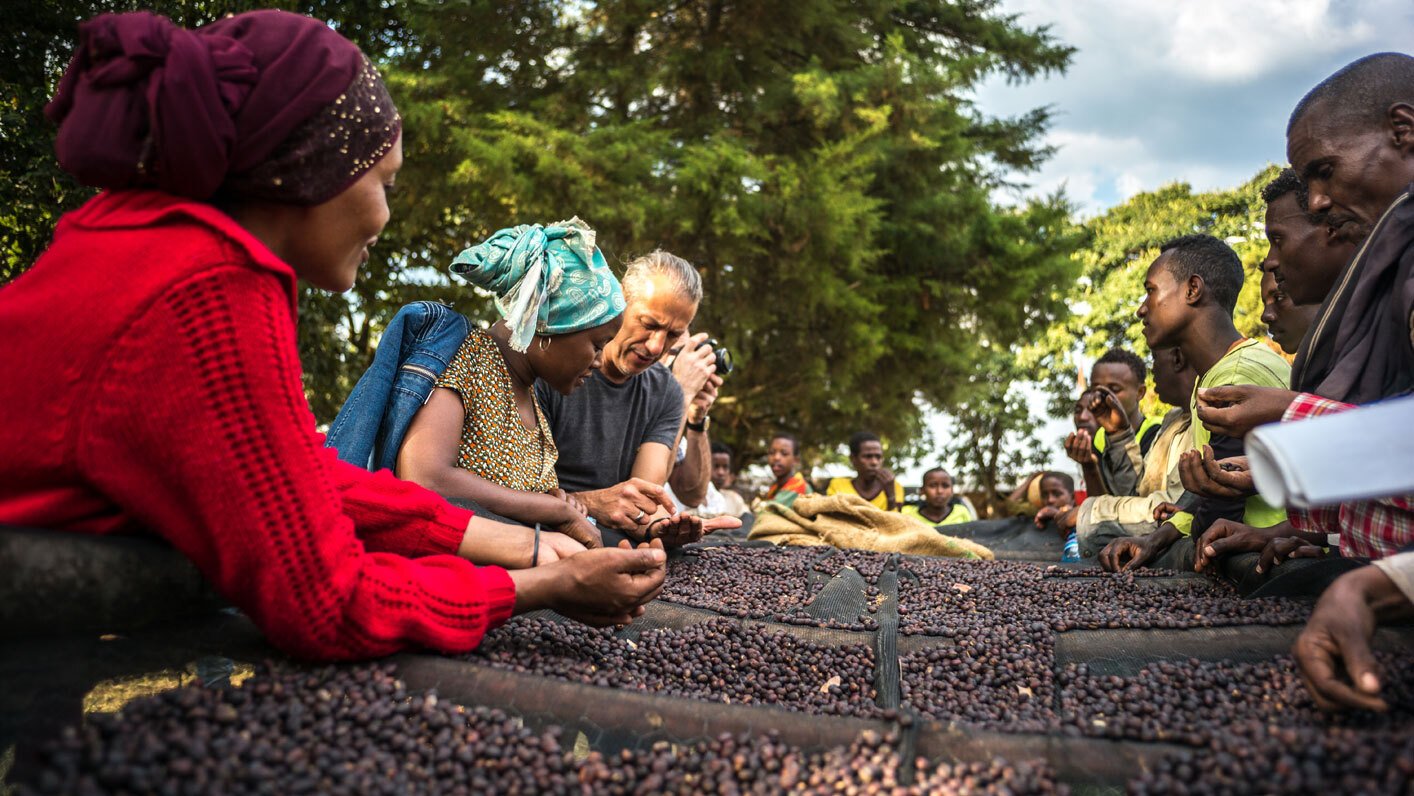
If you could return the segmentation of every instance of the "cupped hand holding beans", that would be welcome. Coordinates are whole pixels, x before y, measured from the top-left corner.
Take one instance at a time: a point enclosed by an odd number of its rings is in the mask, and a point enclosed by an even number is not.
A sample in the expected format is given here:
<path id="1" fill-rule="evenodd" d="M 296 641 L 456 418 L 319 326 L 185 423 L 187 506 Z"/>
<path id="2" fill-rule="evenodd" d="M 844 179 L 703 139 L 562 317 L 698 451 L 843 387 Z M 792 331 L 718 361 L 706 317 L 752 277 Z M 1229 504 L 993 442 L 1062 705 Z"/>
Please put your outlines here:
<path id="1" fill-rule="evenodd" d="M 1218 499 L 1231 499 L 1245 497 L 1255 494 L 1256 490 L 1246 456 L 1232 457 L 1217 461 L 1211 447 L 1205 444 L 1201 450 L 1187 450 L 1180 455 L 1179 472 L 1184 488 L 1190 492 L 1206 497 Z"/>
<path id="2" fill-rule="evenodd" d="M 593 626 L 627 624 L 643 613 L 645 604 L 655 598 L 662 589 L 666 572 L 666 556 L 659 541 L 633 548 L 626 540 L 619 547 L 588 550 L 535 569 L 511 571 L 510 575 L 516 586 L 515 612 L 519 613 L 548 608 L 562 615 Z"/>

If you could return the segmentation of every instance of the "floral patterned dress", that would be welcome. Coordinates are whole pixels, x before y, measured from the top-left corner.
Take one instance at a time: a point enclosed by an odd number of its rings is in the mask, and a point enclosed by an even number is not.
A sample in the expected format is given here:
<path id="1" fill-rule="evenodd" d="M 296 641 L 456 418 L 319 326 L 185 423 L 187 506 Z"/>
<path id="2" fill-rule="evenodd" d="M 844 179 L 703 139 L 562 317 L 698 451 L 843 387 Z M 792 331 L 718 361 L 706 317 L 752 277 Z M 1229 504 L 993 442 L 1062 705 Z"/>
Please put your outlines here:
<path id="1" fill-rule="evenodd" d="M 465 414 L 457 465 L 493 482 L 514 490 L 544 493 L 559 486 L 555 470 L 558 453 L 539 403 L 534 397 L 537 429 L 526 429 L 515 402 L 510 374 L 498 344 L 486 331 L 471 332 L 436 385 L 456 392 L 461 398 Z"/>

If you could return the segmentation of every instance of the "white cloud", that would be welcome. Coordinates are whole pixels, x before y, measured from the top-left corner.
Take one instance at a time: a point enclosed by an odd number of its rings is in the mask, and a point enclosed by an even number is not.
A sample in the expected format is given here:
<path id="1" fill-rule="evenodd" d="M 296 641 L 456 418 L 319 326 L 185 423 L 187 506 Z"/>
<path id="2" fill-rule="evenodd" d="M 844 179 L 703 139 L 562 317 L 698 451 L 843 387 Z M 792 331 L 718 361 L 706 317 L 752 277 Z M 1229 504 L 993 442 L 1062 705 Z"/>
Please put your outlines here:
<path id="1" fill-rule="evenodd" d="M 1404 0 L 1188 0 L 1181 1 L 1091 0 L 1055 4 L 1052 0 L 1004 0 L 1000 12 L 1020 14 L 1022 25 L 1049 25 L 1055 38 L 1078 49 L 1070 69 L 1063 75 L 1014 87 L 997 78 L 978 89 L 977 104 L 984 113 L 1013 116 L 1039 106 L 1050 106 L 1055 116 L 1046 140 L 1060 150 L 1038 173 L 1020 177 L 1031 186 L 1023 195 L 1047 194 L 1062 185 L 1087 216 L 1140 192 L 1181 180 L 1203 190 L 1240 184 L 1268 163 L 1283 161 L 1285 116 L 1308 88 L 1350 60 L 1377 50 L 1408 50 L 1414 38 L 1414 3 Z"/>
<path id="2" fill-rule="evenodd" d="M 1117 193 L 1122 200 L 1126 200 L 1142 191 L 1144 187 L 1144 182 L 1137 174 L 1132 171 L 1126 171 L 1118 176 L 1114 181 L 1115 188 Z"/>
<path id="3" fill-rule="evenodd" d="M 1237 3 L 1226 0 L 1190 0 L 1153 9 L 1170 24 L 1166 59 L 1178 69 L 1205 80 L 1228 83 L 1243 82 L 1326 54 L 1361 45 L 1373 38 L 1376 30 L 1370 19 L 1342 19 L 1328 0 L 1246 0 Z M 1372 2 L 1367 12 L 1380 17 L 1396 10 L 1390 3 Z"/>
<path id="4" fill-rule="evenodd" d="M 1407 28 L 1414 20 L 1414 6 L 1404 0 L 1185 0 L 1089 0 L 1059 4 L 1049 0 L 1008 0 L 1002 4 L 1005 13 L 1021 13 L 1023 25 L 1049 24 L 1060 39 L 1085 53 L 1125 70 L 1111 76 L 1120 80 L 1139 71 L 1181 75 L 1218 83 L 1241 82 L 1318 60 L 1321 56 L 1377 42 L 1391 29 Z"/>

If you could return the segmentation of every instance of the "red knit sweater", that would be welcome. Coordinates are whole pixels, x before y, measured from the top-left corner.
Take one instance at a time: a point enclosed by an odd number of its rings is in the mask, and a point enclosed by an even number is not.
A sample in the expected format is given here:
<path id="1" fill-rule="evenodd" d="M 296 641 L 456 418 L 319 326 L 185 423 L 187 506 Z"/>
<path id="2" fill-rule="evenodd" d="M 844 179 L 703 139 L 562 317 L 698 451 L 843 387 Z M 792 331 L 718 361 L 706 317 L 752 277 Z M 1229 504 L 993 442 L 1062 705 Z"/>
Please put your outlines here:
<path id="1" fill-rule="evenodd" d="M 505 621 L 513 611 L 514 586 L 504 569 L 475 566 L 454 555 L 471 515 L 420 487 L 344 464 L 324 447 L 303 394 L 296 340 L 296 281 L 292 269 L 216 208 L 149 191 L 106 192 L 62 219 L 50 248 L 29 271 L 0 291 L 0 523 L 99 534 L 151 531 L 187 555 L 227 598 L 246 612 L 276 645 L 298 656 L 329 659 L 381 656 L 415 644 L 454 652 L 474 648 L 488 629 Z"/>

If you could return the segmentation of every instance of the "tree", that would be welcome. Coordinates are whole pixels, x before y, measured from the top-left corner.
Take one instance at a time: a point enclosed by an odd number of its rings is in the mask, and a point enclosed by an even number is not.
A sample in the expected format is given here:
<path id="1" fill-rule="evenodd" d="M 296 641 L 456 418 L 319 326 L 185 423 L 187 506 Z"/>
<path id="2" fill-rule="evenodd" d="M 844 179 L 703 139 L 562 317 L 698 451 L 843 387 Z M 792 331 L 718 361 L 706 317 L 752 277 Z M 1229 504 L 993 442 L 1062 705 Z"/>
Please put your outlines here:
<path id="1" fill-rule="evenodd" d="M 989 191 L 1016 170 L 1031 168 L 1049 153 L 1034 142 L 1048 118 L 1043 110 L 1009 121 L 983 118 L 965 101 L 966 92 L 983 76 L 998 69 L 1018 79 L 1064 68 L 1071 50 L 995 11 L 995 3 L 800 2 L 786 16 L 774 4 L 700 0 L 671 6 L 609 1 L 582 7 L 518 3 L 511 14 L 535 40 L 505 35 L 505 20 L 472 3 L 437 15 L 435 27 L 413 20 L 419 40 L 390 70 L 408 125 L 410 176 L 417 207 L 399 206 L 396 238 L 422 243 L 407 262 L 439 267 L 458 249 L 505 225 L 579 215 L 595 225 L 612 264 L 662 246 L 697 264 L 708 293 L 696 323 L 734 349 L 741 367 L 726 384 L 713 429 L 750 458 L 777 428 L 796 431 L 814 455 L 864 426 L 901 443 L 920 430 L 919 402 L 943 407 L 960 394 L 985 338 L 1002 347 L 1038 333 L 1065 311 L 1063 289 L 1075 273 L 1067 203 L 1059 196 L 1015 210 L 993 207 Z"/>

